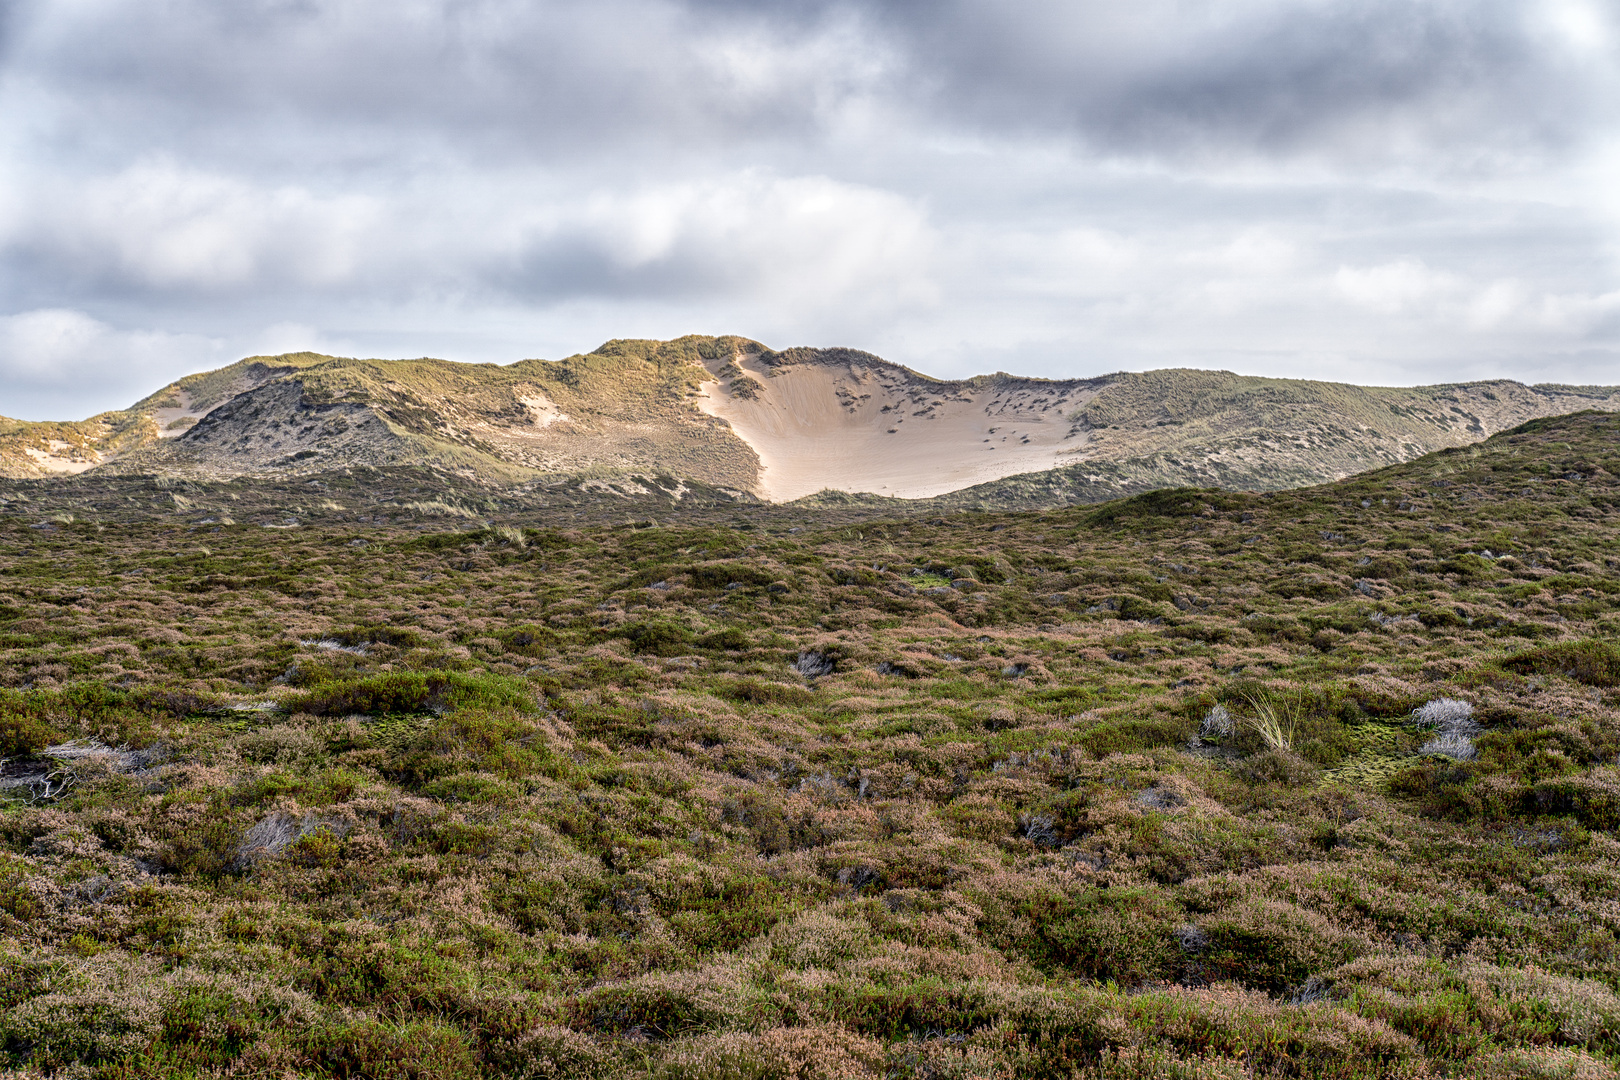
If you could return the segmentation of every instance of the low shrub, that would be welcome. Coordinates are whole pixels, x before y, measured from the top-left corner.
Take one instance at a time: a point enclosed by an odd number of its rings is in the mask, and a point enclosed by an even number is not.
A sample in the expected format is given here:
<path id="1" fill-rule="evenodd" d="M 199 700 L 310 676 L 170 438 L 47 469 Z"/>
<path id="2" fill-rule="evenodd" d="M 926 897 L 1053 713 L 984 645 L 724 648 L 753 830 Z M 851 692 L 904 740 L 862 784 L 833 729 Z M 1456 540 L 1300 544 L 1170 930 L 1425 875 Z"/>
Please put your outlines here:
<path id="1" fill-rule="evenodd" d="M 22 757 L 31 755 L 46 747 L 62 741 L 67 737 L 61 730 L 46 723 L 37 716 L 0 711 L 0 758 Z M 6 703 L 0 698 L 0 710 L 4 710 Z"/>
<path id="2" fill-rule="evenodd" d="M 261 1037 L 270 1018 L 263 1015 L 251 1003 L 232 993 L 205 986 L 193 986 L 179 993 L 169 1002 L 162 1015 L 163 1042 L 168 1045 L 168 1064 L 201 1069 L 220 1069 L 228 1066 Z"/>
<path id="3" fill-rule="evenodd" d="M 1203 920 L 1201 928 L 1208 940 L 1198 959 L 1212 979 L 1235 981 L 1247 987 L 1276 993 L 1303 983 L 1309 976 L 1325 972 L 1351 960 L 1365 950 L 1366 944 L 1343 930 L 1333 920 L 1285 901 L 1255 898 L 1236 903 Z"/>
<path id="4" fill-rule="evenodd" d="M 1126 593 L 1113 597 L 1110 602 L 1119 619 L 1125 621 L 1148 622 L 1165 617 L 1170 611 L 1166 606 L 1133 594 Z"/>
<path id="5" fill-rule="evenodd" d="M 561 639 L 561 635 L 551 628 L 530 624 L 524 624 L 499 631 L 493 636 L 503 644 L 507 651 L 530 657 L 540 657 L 557 646 Z"/>
<path id="6" fill-rule="evenodd" d="M 1620 686 L 1620 647 L 1602 640 L 1588 639 L 1583 641 L 1560 642 L 1511 656 L 1500 661 L 1500 665 L 1507 670 L 1519 674 L 1563 675 L 1586 685 L 1605 688 Z"/>
<path id="7" fill-rule="evenodd" d="M 1006 946 L 1023 954 L 1044 970 L 1133 985 L 1171 976 L 1181 958 L 1172 933 L 1182 918 L 1178 908 L 1160 890 L 1148 888 L 1111 888 L 1070 892 L 1044 888 L 1008 902 L 1009 919 L 1002 933 Z"/>
<path id="8" fill-rule="evenodd" d="M 554 770 L 557 761 L 542 747 L 534 744 L 532 725 L 511 709 L 462 709 L 422 727 L 409 736 L 392 759 L 380 767 L 385 776 L 414 787 L 466 772 L 483 772 L 506 780 Z"/>
<path id="9" fill-rule="evenodd" d="M 475 707 L 532 710 L 534 703 L 533 691 L 521 680 L 491 674 L 392 672 L 370 676 L 319 683 L 312 689 L 289 699 L 284 703 L 289 710 L 321 716 L 408 714 Z"/>
<path id="10" fill-rule="evenodd" d="M 70 1065 L 90 1066 L 110 1064 L 137 1054 L 152 1042 L 159 1031 L 152 995 L 141 995 L 145 1000 L 133 1000 L 126 994 L 104 988 L 77 994 L 46 994 L 26 1001 L 0 1019 L 0 1046 L 14 1060 L 26 1063 L 48 1074 Z"/>
<path id="11" fill-rule="evenodd" d="M 697 648 L 709 651 L 745 651 L 751 648 L 753 643 L 749 636 L 739 628 L 731 627 L 705 635 L 696 641 Z"/>
<path id="12" fill-rule="evenodd" d="M 689 580 L 694 588 L 722 588 L 734 584 L 745 586 L 765 587 L 777 579 L 768 571 L 734 562 L 695 565 L 688 570 Z"/>
<path id="13" fill-rule="evenodd" d="M 807 705 L 815 700 L 815 693 L 802 687 L 750 678 L 740 678 L 726 682 L 719 690 L 722 695 L 734 701 L 758 705 Z"/>
<path id="14" fill-rule="evenodd" d="M 1225 510 L 1243 504 L 1242 496 L 1216 489 L 1184 488 L 1174 488 L 1153 491 L 1108 503 L 1086 515 L 1083 522 L 1088 526 L 1101 527 L 1132 522 L 1155 517 L 1171 518 L 1196 516 L 1206 509 Z"/>
<path id="15" fill-rule="evenodd" d="M 597 988 L 577 996 L 571 1004 L 570 1024 L 576 1028 L 601 1033 L 628 1034 L 665 1039 L 701 1031 L 741 1026 L 748 1014 L 747 984 L 736 971 L 699 971 L 655 973 L 625 983 Z"/>
<path id="16" fill-rule="evenodd" d="M 308 1064 L 334 1080 L 475 1080 L 480 1074 L 472 1048 L 463 1035 L 454 1028 L 431 1022 L 395 1025 L 373 1020 L 359 1020 L 345 1024 L 319 1027 L 303 1038 L 302 1050 Z"/>
<path id="17" fill-rule="evenodd" d="M 792 915 L 802 903 L 773 880 L 758 874 L 739 873 L 705 876 L 691 875 L 683 879 L 677 887 L 662 890 L 654 905 L 685 948 L 698 955 L 734 949 L 765 933 L 782 920 Z"/>
<path id="18" fill-rule="evenodd" d="M 627 640 L 636 653 L 660 656 L 676 656 L 689 651 L 696 641 L 696 636 L 684 626 L 669 620 L 646 620 L 626 623 L 607 632 L 605 636 Z"/>
<path id="19" fill-rule="evenodd" d="M 354 648 L 369 645 L 386 645 L 404 649 L 419 647 L 425 640 L 420 632 L 411 628 L 381 623 L 366 623 L 326 633 L 324 637 L 345 647 Z"/>

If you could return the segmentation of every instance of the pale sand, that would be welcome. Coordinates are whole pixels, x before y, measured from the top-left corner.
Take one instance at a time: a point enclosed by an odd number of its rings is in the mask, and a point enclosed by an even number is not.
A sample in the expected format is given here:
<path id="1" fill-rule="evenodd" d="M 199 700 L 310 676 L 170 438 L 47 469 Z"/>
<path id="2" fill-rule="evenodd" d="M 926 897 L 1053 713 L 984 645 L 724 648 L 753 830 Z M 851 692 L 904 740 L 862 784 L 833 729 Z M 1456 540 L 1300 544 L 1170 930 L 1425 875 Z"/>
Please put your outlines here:
<path id="1" fill-rule="evenodd" d="M 928 497 L 1016 474 L 1041 471 L 1076 461 L 1088 438 L 1067 417 L 1097 393 L 1104 381 L 1048 383 L 1012 379 L 998 387 L 928 381 L 891 366 L 800 364 L 771 370 L 750 356 L 737 362 L 764 390 L 752 400 L 731 394 L 728 382 L 706 382 L 697 404 L 707 414 L 725 419 L 759 456 L 763 470 L 755 494 L 779 503 L 828 489 L 910 498 Z"/>
<path id="2" fill-rule="evenodd" d="M 31 447 L 25 448 L 24 452 L 40 470 L 55 474 L 75 474 L 84 472 L 101 463 L 101 456 L 92 450 L 85 450 L 63 441 L 52 439 L 47 441 L 48 451 Z"/>
<path id="3" fill-rule="evenodd" d="M 539 428 L 545 428 L 559 422 L 566 423 L 571 418 L 566 414 L 542 392 L 537 389 L 532 389 L 525 393 L 518 393 L 517 399 L 527 410 L 534 425 Z"/>
<path id="4" fill-rule="evenodd" d="M 174 438 L 184 434 L 193 425 L 179 423 L 185 420 L 197 421 L 212 408 L 199 410 L 192 410 L 192 395 L 183 389 L 176 392 L 181 403 L 179 407 L 162 408 L 153 410 L 148 414 L 157 426 L 159 438 Z"/>

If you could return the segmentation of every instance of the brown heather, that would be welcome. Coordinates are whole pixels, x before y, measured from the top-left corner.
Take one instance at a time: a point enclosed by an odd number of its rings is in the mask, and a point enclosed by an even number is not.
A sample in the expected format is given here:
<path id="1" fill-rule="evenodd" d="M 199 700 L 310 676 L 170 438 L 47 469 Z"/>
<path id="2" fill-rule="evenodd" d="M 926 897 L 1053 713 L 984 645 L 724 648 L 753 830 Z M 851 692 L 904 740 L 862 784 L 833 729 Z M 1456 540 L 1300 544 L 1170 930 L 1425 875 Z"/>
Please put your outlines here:
<path id="1" fill-rule="evenodd" d="M 1005 513 L 683 502 L 578 491 L 543 508 L 425 472 L 376 472 L 365 512 L 290 502 L 291 483 L 194 489 L 189 500 L 236 498 L 236 512 L 150 513 L 151 478 L 107 478 L 73 509 L 26 483 L 0 496 L 0 1075 L 11 1077 L 617 1078 L 1612 1077 L 1620 1057 L 1620 420 L 1588 414 L 1535 422 L 1480 443 L 1323 487 L 1262 495 L 1182 488 L 1088 508 Z"/>

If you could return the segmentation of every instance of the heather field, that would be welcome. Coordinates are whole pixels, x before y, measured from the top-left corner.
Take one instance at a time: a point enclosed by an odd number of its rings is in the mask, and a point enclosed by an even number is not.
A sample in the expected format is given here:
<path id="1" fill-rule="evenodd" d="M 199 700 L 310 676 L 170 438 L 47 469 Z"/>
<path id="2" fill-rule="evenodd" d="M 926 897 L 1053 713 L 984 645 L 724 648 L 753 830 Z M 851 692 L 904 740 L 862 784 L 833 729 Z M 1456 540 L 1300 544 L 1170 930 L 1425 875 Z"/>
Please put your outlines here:
<path id="1" fill-rule="evenodd" d="M 450 517 L 238 512 L 232 524 L 100 494 L 69 515 L 9 487 L 0 528 L 0 1063 L 3 1076 L 439 1078 L 1612 1077 L 1620 1055 L 1620 418 L 1582 413 L 1324 487 L 1262 494 L 1182 489 L 1042 514 L 711 505 L 625 519 L 610 492 L 590 512 L 502 503 Z"/>

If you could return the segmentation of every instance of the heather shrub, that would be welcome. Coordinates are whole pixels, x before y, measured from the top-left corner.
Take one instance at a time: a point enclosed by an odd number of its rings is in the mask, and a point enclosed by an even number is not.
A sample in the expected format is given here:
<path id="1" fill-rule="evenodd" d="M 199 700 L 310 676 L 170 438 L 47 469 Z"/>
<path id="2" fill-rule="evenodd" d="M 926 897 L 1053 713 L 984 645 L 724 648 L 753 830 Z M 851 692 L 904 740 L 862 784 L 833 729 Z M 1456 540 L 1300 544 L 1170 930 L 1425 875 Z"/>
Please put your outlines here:
<path id="1" fill-rule="evenodd" d="M 731 1030 L 748 1026 L 754 990 L 738 970 L 719 966 L 688 971 L 651 973 L 616 985 L 599 987 L 582 993 L 569 1004 L 570 1025 L 580 1030 L 621 1035 L 634 1034 L 665 1039 L 706 1031 Z"/>
<path id="2" fill-rule="evenodd" d="M 1590 828 L 1609 831 L 1620 830 L 1620 766 L 1601 766 L 1581 775 L 1566 776 L 1537 782 L 1526 794 L 1525 808 L 1533 812 L 1560 814 L 1572 814 L 1584 825 Z"/>
<path id="3" fill-rule="evenodd" d="M 155 858 L 160 867 L 177 874 L 213 879 L 239 868 L 240 844 L 244 829 L 237 812 L 231 812 L 217 802 L 210 804 L 195 802 L 174 807 L 154 824 Z"/>
<path id="4" fill-rule="evenodd" d="M 813 984 L 818 992 L 816 1006 L 819 1013 L 855 1032 L 885 1041 L 913 1038 L 929 1033 L 962 1034 L 987 1026 L 1004 1015 L 1006 1003 L 998 985 L 979 980 L 965 981 L 932 975 L 907 977 L 898 973 L 892 978 L 880 981 L 845 976 L 836 981 Z"/>
<path id="5" fill-rule="evenodd" d="M 790 968 L 837 968 L 866 955 L 874 943 L 870 928 L 862 921 L 857 921 L 823 907 L 807 911 L 788 921 L 778 923 L 769 934 L 771 959 Z"/>
<path id="6" fill-rule="evenodd" d="M 1183 919 L 1177 907 L 1157 888 L 1091 889 L 1075 892 L 1046 888 L 1004 899 L 1005 915 L 998 921 L 998 941 L 1047 971 L 1131 985 L 1165 977 L 1175 970 L 1182 956 L 1173 936 L 1174 929 Z"/>
<path id="7" fill-rule="evenodd" d="M 291 710 L 322 716 L 405 714 L 479 707 L 527 710 L 534 706 L 533 691 L 521 680 L 496 675 L 452 672 L 395 672 L 322 683 L 304 693 L 289 698 L 285 704 Z"/>
<path id="8" fill-rule="evenodd" d="M 1560 642 L 1511 656 L 1500 661 L 1502 667 L 1518 674 L 1563 675 L 1586 685 L 1598 687 L 1620 687 L 1620 650 L 1612 642 L 1594 639 Z"/>
<path id="9" fill-rule="evenodd" d="M 1604 685 L 1616 635 L 1620 458 L 1613 417 L 1567 418 L 1332 487 L 1236 496 L 1186 491 L 1103 508 L 998 514 L 833 494 L 775 507 L 671 477 L 479 485 L 442 463 L 227 484 L 91 474 L 66 482 L 0 480 L 0 936 L 0 1072 L 59 1077 L 783 1077 L 1577 1077 L 1613 1073 L 1620 964 L 1612 909 L 1620 888 L 1620 696 Z M 597 357 L 479 371 L 531 382 L 572 412 L 584 381 L 607 373 L 623 408 L 642 416 L 676 402 L 743 343 L 612 343 Z M 960 498 L 1059 500 L 1135 490 L 1133 474 L 1097 461 Z M 491 518 L 491 528 L 439 538 L 414 533 L 425 502 Z M 62 502 L 108 526 L 34 530 Z M 1048 388 L 990 379 L 974 390 L 1034 397 Z M 535 517 L 573 524 L 566 534 L 518 530 Z M 300 505 L 301 529 L 265 530 Z M 314 479 L 342 510 L 317 510 Z"/>
<path id="10" fill-rule="evenodd" d="M 565 1026 L 549 1024 L 531 1029 L 495 1051 L 493 1064 L 504 1074 L 525 1080 L 603 1080 L 620 1075 L 611 1055 L 592 1037 Z"/>
<path id="11" fill-rule="evenodd" d="M 1211 979 L 1228 980 L 1276 994 L 1348 961 L 1370 948 L 1370 943 L 1343 929 L 1331 919 L 1278 898 L 1247 897 L 1198 921 L 1209 942 L 1198 960 Z"/>
<path id="12" fill-rule="evenodd" d="M 1382 1020 L 1448 1056 L 1466 1056 L 1497 1042 L 1562 1045 L 1613 1056 L 1620 1052 L 1620 997 L 1602 983 L 1552 974 L 1535 967 L 1511 968 L 1470 960 L 1448 962 L 1414 957 L 1366 956 L 1332 973 L 1335 982 L 1344 988 L 1347 1007 Z"/>
<path id="13" fill-rule="evenodd" d="M 358 1019 L 345 1023 L 322 1025 L 302 1035 L 300 1047 L 305 1062 L 329 1076 L 373 1080 L 477 1080 L 481 1073 L 466 1037 L 454 1028 L 430 1021 L 397 1025 L 377 1020 Z"/>
<path id="14" fill-rule="evenodd" d="M 679 1040 L 661 1054 L 652 1075 L 663 1080 L 875 1080 L 898 1074 L 884 1067 L 891 1060 L 880 1043 L 825 1024 L 808 1028 L 776 1028 L 757 1034 L 731 1032 Z M 948 1072 L 928 1072 L 943 1079 Z"/>
<path id="15" fill-rule="evenodd" d="M 179 717 L 217 708 L 219 699 L 213 694 L 155 688 L 138 688 L 131 691 L 97 682 L 75 682 L 61 688 L 18 690 L 0 687 L 0 757 L 24 756 L 86 733 L 111 744 L 145 745 L 154 719 Z"/>
<path id="16" fill-rule="evenodd" d="M 8 712 L 0 712 L 0 758 L 29 756 L 51 745 L 66 740 L 66 733 L 33 715 Z M 0 697 L 0 709 L 5 709 L 7 702 Z"/>
<path id="17" fill-rule="evenodd" d="M 295 1006 L 286 993 L 261 994 L 258 999 L 214 982 L 189 980 L 174 988 L 161 1014 L 162 1042 L 149 1053 L 156 1059 L 154 1072 L 187 1069 L 225 1069 L 235 1063 L 276 1026 L 308 1020 L 306 1011 Z"/>
<path id="18" fill-rule="evenodd" d="M 1103 1051 L 1096 1062 L 1069 1073 L 1076 1080 L 1249 1080 L 1256 1074 L 1240 1059 L 1230 1060 L 1214 1059 L 1195 1053 L 1191 1056 L 1184 1056 L 1156 1046 L 1111 1048 Z"/>
<path id="19" fill-rule="evenodd" d="M 677 656 L 690 651 L 696 642 L 696 636 L 684 626 L 669 620 L 646 620 L 625 623 L 608 632 L 606 636 L 620 638 L 628 642 L 634 652 L 659 656 Z"/>
<path id="20" fill-rule="evenodd" d="M 85 1066 L 104 1065 L 135 1056 L 161 1035 L 165 992 L 161 984 L 143 985 L 132 977 L 134 973 L 115 968 L 83 971 L 76 987 L 31 996 L 0 1017 L 0 1048 L 13 1060 L 47 1073 L 72 1065 Z"/>
<path id="21" fill-rule="evenodd" d="M 326 758 L 325 746 L 305 729 L 288 725 L 278 725 L 246 734 L 236 742 L 238 755 L 248 761 L 296 771 L 301 771 L 316 766 Z"/>
<path id="22" fill-rule="evenodd" d="M 1497 1050 L 1484 1054 L 1470 1062 L 1472 1074 L 1482 1080 L 1608 1080 L 1615 1075 L 1616 1063 L 1614 1057 L 1595 1057 L 1578 1050 L 1548 1047 L 1524 1047 Z"/>
<path id="23" fill-rule="evenodd" d="M 1015 817 L 993 797 L 975 794 L 957 798 L 938 811 L 941 818 L 948 823 L 954 832 L 966 838 L 994 842 L 1012 835 L 1016 825 Z"/>
<path id="24" fill-rule="evenodd" d="M 561 642 L 561 635 L 556 631 L 548 627 L 525 623 L 497 631 L 493 636 L 510 652 L 529 657 L 541 657 L 546 655 Z"/>
<path id="25" fill-rule="evenodd" d="M 32 955 L 0 953 L 0 1014 L 29 999 L 50 993 L 70 993 L 86 985 L 87 981 L 83 974 L 63 960 Z"/>
<path id="26" fill-rule="evenodd" d="M 769 877 L 745 871 L 686 865 L 681 861 L 661 868 L 648 884 L 653 904 L 683 947 L 694 955 L 732 950 L 762 935 L 797 910 L 802 902 Z"/>
<path id="27" fill-rule="evenodd" d="M 785 683 L 773 682 L 752 678 L 738 678 L 721 684 L 719 690 L 722 695 L 733 700 L 753 705 L 806 705 L 816 700 L 813 692 L 803 687 Z"/>
<path id="28" fill-rule="evenodd" d="M 1282 750 L 1269 749 L 1244 759 L 1238 767 L 1238 773 L 1253 784 L 1274 784 L 1292 788 L 1307 783 L 1321 773 L 1318 767 L 1297 754 Z"/>
<path id="29" fill-rule="evenodd" d="M 1157 713 L 1149 716 L 1121 716 L 1098 724 L 1078 734 L 1075 741 L 1094 757 L 1105 757 L 1112 754 L 1131 754 L 1157 747 L 1176 745 L 1186 742 L 1192 730 L 1191 722 L 1183 717 Z"/>
<path id="30" fill-rule="evenodd" d="M 767 571 L 736 562 L 694 565 L 688 570 L 689 578 L 694 588 L 705 589 L 716 589 L 734 585 L 761 587 L 769 585 L 775 578 Z"/>
<path id="31" fill-rule="evenodd" d="M 1136 995 L 1121 1005 L 1134 1036 L 1150 1038 L 1190 1057 L 1163 1075 L 1218 1075 L 1226 1062 L 1241 1062 L 1252 1071 L 1239 1075 L 1296 1076 L 1366 1080 L 1424 1075 L 1417 1042 L 1386 1024 L 1325 1003 L 1300 1006 L 1280 1003 L 1259 993 L 1225 984 L 1199 989 L 1172 988 Z M 1144 1065 L 1153 1063 L 1153 1055 L 1144 1055 Z"/>
<path id="32" fill-rule="evenodd" d="M 704 635 L 696 640 L 697 647 L 704 650 L 737 652 L 749 650 L 754 643 L 747 633 L 737 627 L 730 627 Z"/>
<path id="33" fill-rule="evenodd" d="M 386 623 L 366 623 L 339 629 L 327 631 L 324 637 L 346 648 L 361 648 L 371 645 L 386 645 L 401 649 L 417 648 L 424 644 L 424 636 L 414 628 Z"/>

